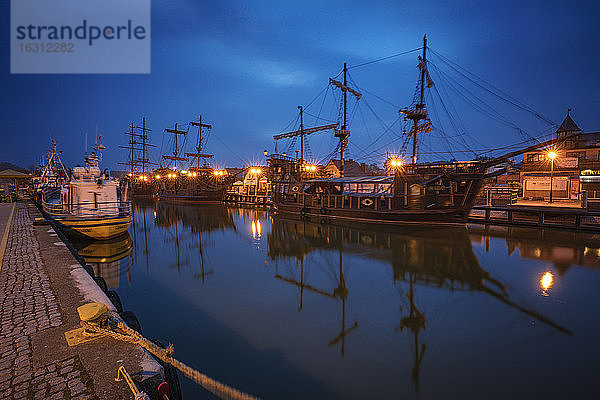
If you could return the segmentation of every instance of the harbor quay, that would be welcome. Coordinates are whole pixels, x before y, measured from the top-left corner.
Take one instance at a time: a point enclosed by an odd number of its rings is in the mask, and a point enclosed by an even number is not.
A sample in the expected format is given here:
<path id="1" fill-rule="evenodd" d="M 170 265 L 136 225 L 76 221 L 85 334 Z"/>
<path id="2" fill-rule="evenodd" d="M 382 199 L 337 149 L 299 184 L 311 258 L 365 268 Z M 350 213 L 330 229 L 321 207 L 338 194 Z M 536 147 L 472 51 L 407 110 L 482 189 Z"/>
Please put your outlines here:
<path id="1" fill-rule="evenodd" d="M 109 337 L 102 337 L 72 346 L 68 345 L 65 333 L 80 327 L 80 320 L 77 308 L 87 303 L 96 302 L 106 304 L 110 310 L 115 308 L 94 280 L 72 254 L 50 225 L 34 225 L 34 221 L 41 216 L 34 204 L 19 203 L 0 203 L 0 234 L 2 238 L 0 253 L 2 258 L 0 280 L 0 399 L 115 399 L 132 398 L 132 392 L 124 380 L 115 381 L 118 369 L 123 366 L 140 389 L 148 392 L 163 380 L 163 369 L 147 352 L 137 345 L 121 342 Z"/>

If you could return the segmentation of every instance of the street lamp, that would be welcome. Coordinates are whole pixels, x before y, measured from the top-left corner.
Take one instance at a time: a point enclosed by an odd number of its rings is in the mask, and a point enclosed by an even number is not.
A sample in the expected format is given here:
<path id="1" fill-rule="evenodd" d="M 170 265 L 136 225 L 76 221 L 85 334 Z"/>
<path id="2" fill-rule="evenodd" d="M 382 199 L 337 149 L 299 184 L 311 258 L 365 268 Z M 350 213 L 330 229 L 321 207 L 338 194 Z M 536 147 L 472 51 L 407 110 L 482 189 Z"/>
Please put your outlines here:
<path id="1" fill-rule="evenodd" d="M 552 192 L 553 186 L 553 174 L 554 164 L 554 160 L 557 156 L 557 153 L 554 151 L 550 151 L 547 155 L 548 157 L 551 161 L 551 166 L 550 185 L 550 190 L 549 203 L 553 202 Z"/>
<path id="2" fill-rule="evenodd" d="M 395 172 L 397 172 L 399 170 L 403 167 L 403 163 L 402 160 L 393 158 L 388 158 L 386 164 L 387 162 L 387 168 L 392 171 Z"/>

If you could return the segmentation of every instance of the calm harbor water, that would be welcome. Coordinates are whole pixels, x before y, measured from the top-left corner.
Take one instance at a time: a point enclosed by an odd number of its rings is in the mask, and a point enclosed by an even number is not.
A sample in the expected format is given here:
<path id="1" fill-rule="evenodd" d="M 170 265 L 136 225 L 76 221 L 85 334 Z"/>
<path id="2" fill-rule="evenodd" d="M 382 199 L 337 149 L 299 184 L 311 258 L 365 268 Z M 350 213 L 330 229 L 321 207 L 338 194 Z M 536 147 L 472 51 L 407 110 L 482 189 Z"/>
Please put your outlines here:
<path id="1" fill-rule="evenodd" d="M 368 398 L 579 398 L 597 398 L 597 379 L 600 374 L 600 317 L 600 235 L 512 228 L 472 226 L 467 229 L 412 229 L 376 230 L 362 227 L 325 225 L 284 219 L 269 212 L 250 209 L 136 203 L 135 221 L 127 237 L 108 243 L 93 243 L 78 250 L 105 278 L 109 286 L 118 292 L 126 309 L 136 312 L 145 336 L 175 344 L 175 356 L 214 378 L 263 398 L 307 399 Z M 207 392 L 181 376 L 184 399 L 213 398 Z"/>

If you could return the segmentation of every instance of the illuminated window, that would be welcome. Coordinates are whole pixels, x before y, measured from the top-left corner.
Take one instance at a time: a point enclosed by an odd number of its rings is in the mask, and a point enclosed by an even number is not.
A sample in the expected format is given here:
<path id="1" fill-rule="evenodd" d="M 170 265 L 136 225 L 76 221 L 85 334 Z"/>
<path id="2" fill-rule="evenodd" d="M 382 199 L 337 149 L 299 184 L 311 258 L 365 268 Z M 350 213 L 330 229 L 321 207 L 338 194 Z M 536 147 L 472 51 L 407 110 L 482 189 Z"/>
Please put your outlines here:
<path id="1" fill-rule="evenodd" d="M 541 161 L 542 156 L 538 153 L 535 153 L 531 154 L 527 154 L 526 158 L 526 162 L 536 162 Z"/>

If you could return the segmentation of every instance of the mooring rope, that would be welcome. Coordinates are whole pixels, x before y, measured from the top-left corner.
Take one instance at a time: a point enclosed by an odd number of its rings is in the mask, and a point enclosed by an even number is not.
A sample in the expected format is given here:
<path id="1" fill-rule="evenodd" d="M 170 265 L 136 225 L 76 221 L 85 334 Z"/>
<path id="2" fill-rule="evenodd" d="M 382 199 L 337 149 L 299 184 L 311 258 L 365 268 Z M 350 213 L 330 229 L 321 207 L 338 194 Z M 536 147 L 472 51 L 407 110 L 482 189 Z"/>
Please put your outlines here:
<path id="1" fill-rule="evenodd" d="M 88 330 L 104 334 L 121 341 L 139 345 L 157 357 L 162 361 L 176 368 L 189 378 L 207 390 L 224 399 L 241 400 L 259 399 L 257 397 L 247 394 L 227 385 L 213 379 L 176 359 L 172 355 L 174 350 L 171 344 L 165 349 L 157 345 L 126 325 L 126 324 L 114 318 L 109 311 L 108 319 L 112 322 L 116 324 L 117 328 L 123 332 L 123 334 L 111 329 L 109 324 L 101 324 L 110 328 L 105 328 L 94 321 L 82 321 L 83 327 Z"/>

